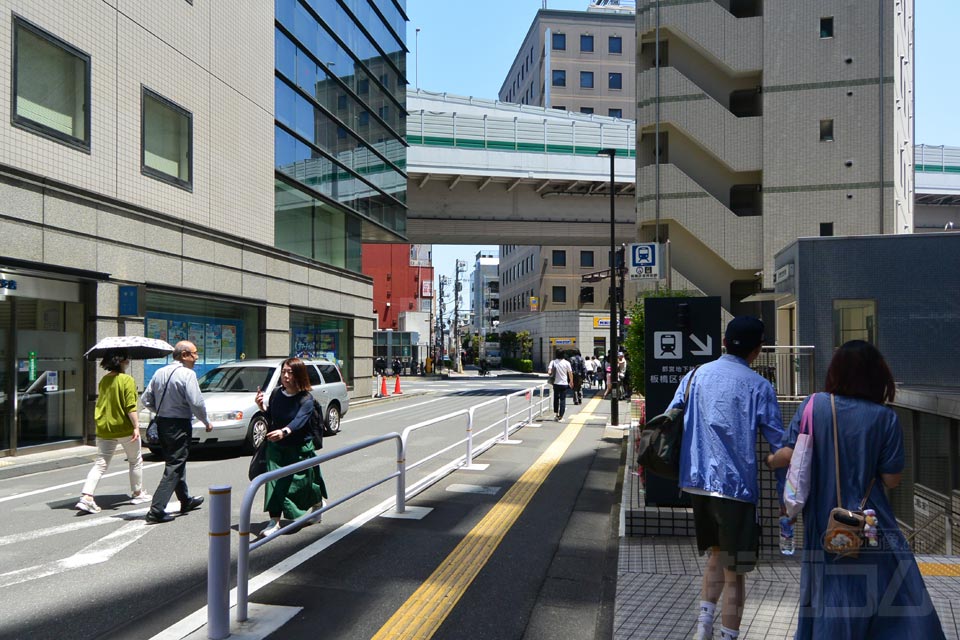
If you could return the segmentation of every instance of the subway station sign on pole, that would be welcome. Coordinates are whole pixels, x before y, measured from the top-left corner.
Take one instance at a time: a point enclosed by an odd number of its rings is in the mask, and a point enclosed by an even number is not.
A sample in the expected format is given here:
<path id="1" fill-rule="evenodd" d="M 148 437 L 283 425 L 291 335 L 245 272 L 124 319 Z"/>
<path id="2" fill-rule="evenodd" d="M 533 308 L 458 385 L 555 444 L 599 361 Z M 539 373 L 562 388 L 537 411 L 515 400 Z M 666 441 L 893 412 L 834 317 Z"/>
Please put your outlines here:
<path id="1" fill-rule="evenodd" d="M 656 243 L 635 243 L 630 245 L 630 260 L 628 266 L 629 280 L 661 279 L 661 259 L 659 247 Z"/>

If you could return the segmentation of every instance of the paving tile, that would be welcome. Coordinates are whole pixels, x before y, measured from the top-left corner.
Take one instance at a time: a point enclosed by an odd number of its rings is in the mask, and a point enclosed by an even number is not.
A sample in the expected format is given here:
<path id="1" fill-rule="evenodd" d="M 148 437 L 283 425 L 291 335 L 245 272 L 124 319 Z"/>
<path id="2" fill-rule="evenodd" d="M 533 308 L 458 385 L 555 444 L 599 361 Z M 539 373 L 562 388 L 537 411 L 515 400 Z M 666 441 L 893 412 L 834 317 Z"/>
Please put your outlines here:
<path id="1" fill-rule="evenodd" d="M 614 628 L 614 640 L 681 639 L 691 638 L 695 630 L 695 613 L 699 600 L 701 580 L 706 558 L 699 557 L 693 537 L 621 537 Z M 778 554 L 763 554 L 757 569 L 747 577 L 747 598 L 739 637 L 744 640 L 791 640 L 795 632 L 798 612 L 800 569 L 799 556 L 785 557 Z M 945 576 L 925 576 L 924 580 L 940 617 L 947 639 L 960 640 L 960 578 Z M 917 556 L 920 562 L 960 564 L 960 557 Z M 719 628 L 720 607 L 714 628 Z"/>

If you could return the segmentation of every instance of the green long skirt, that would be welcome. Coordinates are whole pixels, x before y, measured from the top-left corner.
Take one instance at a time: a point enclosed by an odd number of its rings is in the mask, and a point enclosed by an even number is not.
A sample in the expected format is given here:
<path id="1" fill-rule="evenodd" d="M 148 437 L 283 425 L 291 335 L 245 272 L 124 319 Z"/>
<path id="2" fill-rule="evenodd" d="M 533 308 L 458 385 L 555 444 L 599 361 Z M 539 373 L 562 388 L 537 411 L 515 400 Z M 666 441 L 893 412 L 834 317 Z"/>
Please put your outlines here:
<path id="1" fill-rule="evenodd" d="M 310 511 L 311 507 L 320 503 L 322 499 L 328 496 L 319 466 L 315 466 L 303 471 L 266 483 L 265 496 L 265 510 L 273 517 L 278 517 L 281 513 L 287 519 L 296 519 Z M 315 449 L 311 440 L 301 447 L 282 446 L 268 441 L 266 444 L 267 470 L 271 471 L 315 456 Z"/>

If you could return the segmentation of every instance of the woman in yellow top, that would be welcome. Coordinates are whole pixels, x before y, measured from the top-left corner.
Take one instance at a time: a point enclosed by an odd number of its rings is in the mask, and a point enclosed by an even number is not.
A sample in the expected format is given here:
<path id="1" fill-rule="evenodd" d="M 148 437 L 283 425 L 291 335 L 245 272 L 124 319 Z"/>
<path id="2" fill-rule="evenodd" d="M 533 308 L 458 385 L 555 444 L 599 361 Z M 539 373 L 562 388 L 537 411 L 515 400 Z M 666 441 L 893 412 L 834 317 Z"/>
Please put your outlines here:
<path id="1" fill-rule="evenodd" d="M 101 380 L 98 386 L 98 396 L 95 409 L 95 417 L 98 455 L 82 489 L 82 496 L 76 505 L 76 509 L 91 513 L 99 513 L 101 509 L 94 500 L 94 492 L 102 476 L 107 469 L 119 443 L 123 447 L 129 464 L 129 476 L 133 505 L 148 502 L 153 498 L 142 489 L 142 459 L 137 410 L 138 399 L 134 379 L 123 371 L 130 362 L 125 351 L 117 350 L 108 353 L 101 361 L 100 366 L 108 372 Z"/>

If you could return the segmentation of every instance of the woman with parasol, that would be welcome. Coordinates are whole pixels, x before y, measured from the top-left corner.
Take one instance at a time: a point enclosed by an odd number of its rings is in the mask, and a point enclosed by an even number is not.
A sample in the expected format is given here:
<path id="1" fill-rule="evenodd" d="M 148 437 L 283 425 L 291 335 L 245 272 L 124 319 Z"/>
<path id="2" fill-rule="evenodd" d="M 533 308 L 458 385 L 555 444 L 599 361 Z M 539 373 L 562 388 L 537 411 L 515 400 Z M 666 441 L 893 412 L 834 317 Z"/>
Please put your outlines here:
<path id="1" fill-rule="evenodd" d="M 100 381 L 95 411 L 96 437 L 98 452 L 93 466 L 87 476 L 76 509 L 90 513 L 98 513 L 101 509 L 94 500 L 94 492 L 102 476 L 106 471 L 119 443 L 122 447 L 129 463 L 129 478 L 133 505 L 151 501 L 152 497 L 142 489 L 142 458 L 137 411 L 138 399 L 134 379 L 124 372 L 129 362 L 127 351 L 120 349 L 106 351 L 99 365 L 108 372 Z"/>
<path id="2" fill-rule="evenodd" d="M 142 457 L 137 410 L 138 401 L 135 382 L 125 371 L 131 357 L 140 358 L 163 357 L 173 351 L 173 347 L 164 341 L 137 336 L 106 337 L 84 354 L 88 360 L 101 359 L 100 366 L 108 372 L 101 380 L 98 386 L 98 396 L 95 409 L 95 418 L 98 454 L 82 489 L 82 494 L 75 508 L 90 513 L 97 513 L 101 511 L 94 498 L 94 492 L 102 476 L 106 471 L 119 444 L 123 447 L 129 463 L 129 478 L 133 505 L 149 502 L 153 497 L 142 489 Z"/>

